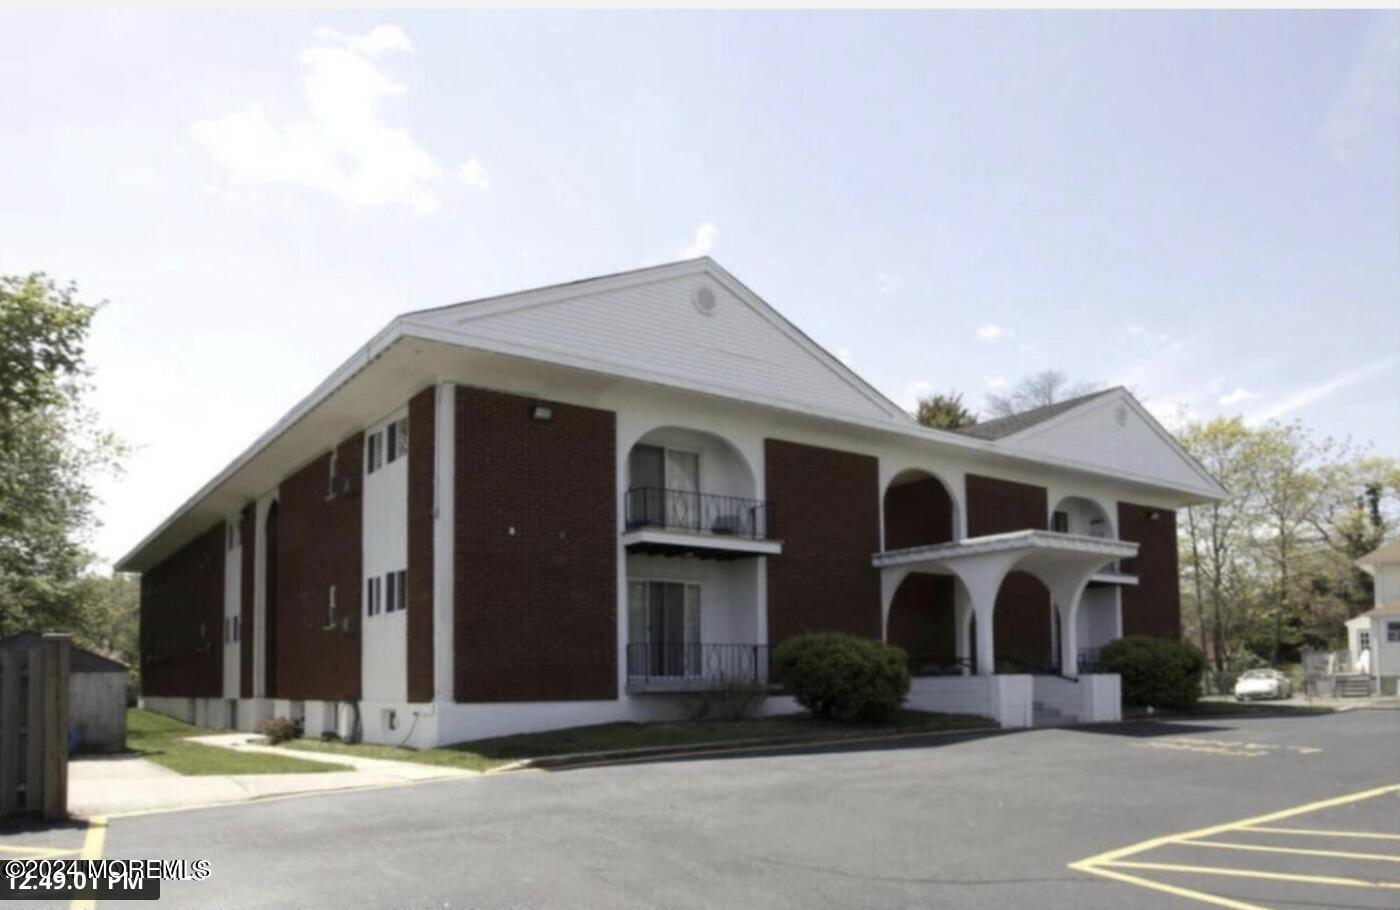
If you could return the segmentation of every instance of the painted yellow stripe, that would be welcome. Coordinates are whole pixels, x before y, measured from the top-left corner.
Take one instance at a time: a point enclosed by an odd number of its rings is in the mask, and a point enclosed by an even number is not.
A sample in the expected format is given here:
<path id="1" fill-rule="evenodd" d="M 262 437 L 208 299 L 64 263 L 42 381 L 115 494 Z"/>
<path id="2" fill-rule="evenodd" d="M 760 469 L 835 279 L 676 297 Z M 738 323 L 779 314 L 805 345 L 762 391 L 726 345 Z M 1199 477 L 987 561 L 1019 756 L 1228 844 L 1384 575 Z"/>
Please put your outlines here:
<path id="1" fill-rule="evenodd" d="M 1129 861 L 1115 861 L 1107 865 L 1115 867 L 1206 875 L 1214 875 L 1304 883 L 1395 890 L 1400 890 L 1400 881 L 1371 881 L 1346 877 L 1304 875 L 1220 867 Z"/>
<path id="2" fill-rule="evenodd" d="M 107 819 L 104 815 L 90 818 L 80 858 L 84 860 L 98 860 L 102 858 L 107 828 Z M 90 899 L 74 899 L 70 905 L 70 910 L 93 910 L 96 901 Z"/>
<path id="3" fill-rule="evenodd" d="M 40 858 L 44 858 L 74 854 L 80 851 L 67 849 L 26 847 L 22 846 L 10 846 L 0 846 L 0 853 L 9 852 L 30 855 Z"/>
<path id="4" fill-rule="evenodd" d="M 1215 841 L 1184 840 L 1179 842 L 1183 845 L 1238 850 L 1346 859 L 1400 863 L 1400 856 L 1384 854 L 1360 853 L 1316 849 L 1283 847 Z"/>
<path id="5" fill-rule="evenodd" d="M 1237 910 L 1271 910 L 1269 908 L 1217 895 L 1197 891 L 1132 875 L 1112 869 L 1100 867 L 1084 867 L 1077 863 L 1071 867 L 1103 877 L 1189 899 Z"/>
<path id="6" fill-rule="evenodd" d="M 1203 838 L 1241 828 L 1262 825 L 1292 817 L 1361 801 L 1393 793 L 1400 793 L 1400 783 L 1315 802 L 1247 819 L 1212 826 L 1187 832 L 1150 839 L 1125 847 L 1112 850 L 1073 864 L 1070 868 L 1076 868 L 1082 865 L 1098 865 L 1118 860 L 1159 847 L 1185 840 Z"/>
<path id="7" fill-rule="evenodd" d="M 1369 832 L 1344 831 L 1321 829 L 1311 829 L 1259 826 L 1241 828 L 1241 830 L 1264 833 L 1294 835 L 1343 838 L 1359 838 L 1393 840 L 1400 841 L 1400 834 Z"/>

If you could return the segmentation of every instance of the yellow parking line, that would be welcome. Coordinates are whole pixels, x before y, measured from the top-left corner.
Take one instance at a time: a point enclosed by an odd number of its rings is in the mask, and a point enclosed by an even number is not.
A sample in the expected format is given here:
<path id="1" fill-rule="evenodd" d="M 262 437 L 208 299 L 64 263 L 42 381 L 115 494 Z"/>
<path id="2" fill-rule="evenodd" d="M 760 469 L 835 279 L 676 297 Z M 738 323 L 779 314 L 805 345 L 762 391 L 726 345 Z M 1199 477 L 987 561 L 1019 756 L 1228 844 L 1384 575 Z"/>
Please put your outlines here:
<path id="1" fill-rule="evenodd" d="M 1098 866 L 1081 871 L 1089 871 L 1099 876 L 1181 897 L 1236 910 L 1270 910 L 1270 908 L 1238 900 L 1139 877 L 1112 869 Z"/>
<path id="2" fill-rule="evenodd" d="M 1196 874 L 1217 875 L 1316 884 L 1325 884 L 1354 887 L 1400 890 L 1400 881 L 1371 881 L 1346 877 L 1320 876 L 1273 872 L 1262 872 L 1254 870 L 1219 867 L 1130 861 L 1113 861 L 1107 865 L 1116 867 Z"/>
<path id="3" fill-rule="evenodd" d="M 49 848 L 41 848 L 5 845 L 0 847 L 0 853 L 9 852 L 31 855 L 37 858 L 47 858 L 77 853 L 77 850 Z"/>
<path id="4" fill-rule="evenodd" d="M 97 816 L 90 819 L 88 825 L 80 858 L 84 860 L 97 860 L 102 858 L 107 828 L 107 818 L 103 816 Z M 75 899 L 70 904 L 70 910 L 94 910 L 95 901 L 90 899 Z"/>
<path id="5" fill-rule="evenodd" d="M 1184 845 L 1238 850 L 1276 853 L 1334 858 L 1392 862 L 1400 863 L 1400 856 L 1381 854 L 1348 852 L 1316 849 L 1281 847 L 1230 842 L 1191 840 L 1183 840 L 1179 842 Z"/>
<path id="6" fill-rule="evenodd" d="M 1312 829 L 1259 826 L 1247 826 L 1239 830 L 1278 834 L 1348 838 L 1361 838 L 1395 840 L 1400 841 L 1400 834 Z"/>

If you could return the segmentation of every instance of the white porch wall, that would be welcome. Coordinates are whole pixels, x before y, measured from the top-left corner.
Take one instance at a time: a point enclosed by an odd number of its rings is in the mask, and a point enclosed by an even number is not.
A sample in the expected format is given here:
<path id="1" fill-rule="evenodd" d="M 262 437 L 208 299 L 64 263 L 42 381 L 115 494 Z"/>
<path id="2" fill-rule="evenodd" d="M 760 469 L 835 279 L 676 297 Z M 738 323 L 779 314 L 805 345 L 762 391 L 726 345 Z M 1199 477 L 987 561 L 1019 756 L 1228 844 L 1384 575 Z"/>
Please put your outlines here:
<path id="1" fill-rule="evenodd" d="M 242 544 L 231 549 L 228 545 L 229 524 L 238 524 L 242 521 L 238 515 L 225 525 L 224 550 L 224 595 L 223 606 L 224 624 L 220 634 L 223 641 L 222 688 L 224 698 L 235 698 L 239 696 L 241 657 L 241 640 L 227 641 L 230 619 L 239 615 L 241 609 L 242 575 Z"/>
<path id="2" fill-rule="evenodd" d="M 407 465 L 415 453 L 410 449 L 408 456 L 383 465 L 372 474 L 363 473 L 368 467 L 367 457 L 362 468 L 362 543 L 363 566 L 360 626 L 362 638 L 361 659 L 361 698 L 368 700 L 404 703 L 407 697 L 406 611 L 399 609 L 368 616 L 367 580 L 375 576 L 381 579 L 381 607 L 387 603 L 385 574 L 407 569 Z M 365 430 L 367 435 L 381 431 L 389 423 L 407 416 L 406 405 Z"/>
<path id="3" fill-rule="evenodd" d="M 1119 636 L 1119 614 L 1120 592 L 1117 586 L 1094 586 L 1086 589 L 1082 597 L 1078 615 L 1078 645 L 1080 649 L 1101 647 Z"/>

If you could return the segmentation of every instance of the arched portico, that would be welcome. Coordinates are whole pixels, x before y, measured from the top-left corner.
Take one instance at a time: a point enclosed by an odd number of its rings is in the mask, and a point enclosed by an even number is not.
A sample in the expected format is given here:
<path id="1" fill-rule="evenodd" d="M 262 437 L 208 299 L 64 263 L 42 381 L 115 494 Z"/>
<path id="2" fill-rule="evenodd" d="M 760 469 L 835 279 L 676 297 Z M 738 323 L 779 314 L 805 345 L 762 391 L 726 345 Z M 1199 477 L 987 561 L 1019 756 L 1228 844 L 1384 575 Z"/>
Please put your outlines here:
<path id="1" fill-rule="evenodd" d="M 1044 531 L 1029 530 L 966 541 L 882 552 L 874 557 L 874 565 L 881 570 L 886 622 L 898 591 L 911 573 L 952 574 L 957 580 L 954 597 L 954 623 L 957 630 L 968 629 L 973 640 L 965 647 L 972 653 L 979 676 L 996 672 L 996 630 L 998 601 L 1006 602 L 1002 592 L 1010 578 L 1012 594 L 1019 587 L 1028 594 L 1042 587 L 1049 597 L 1043 618 L 1043 635 L 1048 663 L 1051 641 L 1058 644 L 1060 672 L 1066 676 L 1077 676 L 1077 613 L 1084 590 L 1093 574 L 1107 563 L 1136 554 L 1137 544 L 1109 539 L 1070 538 Z M 1058 620 L 1054 619 L 1049 606 L 1059 607 Z M 1032 578 L 1034 583 L 1018 579 L 1021 573 Z M 969 636 L 958 635 L 959 645 Z M 1051 622 L 1058 623 L 1052 635 Z"/>
<path id="2" fill-rule="evenodd" d="M 1058 532 L 1105 539 L 1116 538 L 1113 519 L 1108 510 L 1095 499 L 1080 495 L 1068 495 L 1060 498 L 1052 508 L 1048 527 Z"/>
<path id="3" fill-rule="evenodd" d="M 882 498 L 882 529 L 883 549 L 891 550 L 956 541 L 962 538 L 962 522 L 961 511 L 952 487 L 936 474 L 923 468 L 907 468 L 894 474 L 885 486 Z"/>

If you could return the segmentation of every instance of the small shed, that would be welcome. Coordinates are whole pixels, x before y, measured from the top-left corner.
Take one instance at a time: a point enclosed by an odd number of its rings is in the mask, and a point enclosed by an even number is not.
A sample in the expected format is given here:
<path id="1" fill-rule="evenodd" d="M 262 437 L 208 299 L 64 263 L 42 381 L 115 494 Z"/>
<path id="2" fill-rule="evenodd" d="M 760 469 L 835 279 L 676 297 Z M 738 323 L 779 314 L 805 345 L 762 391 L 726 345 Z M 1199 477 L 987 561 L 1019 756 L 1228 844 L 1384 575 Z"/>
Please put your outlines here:
<path id="1" fill-rule="evenodd" d="M 70 652 L 69 693 L 70 742 L 74 742 L 76 750 L 88 752 L 115 752 L 125 749 L 127 699 L 130 685 L 128 667 L 119 662 L 74 645 Z M 27 650 L 42 642 L 42 636 L 34 632 L 23 632 L 0 640 L 0 649 Z"/>

